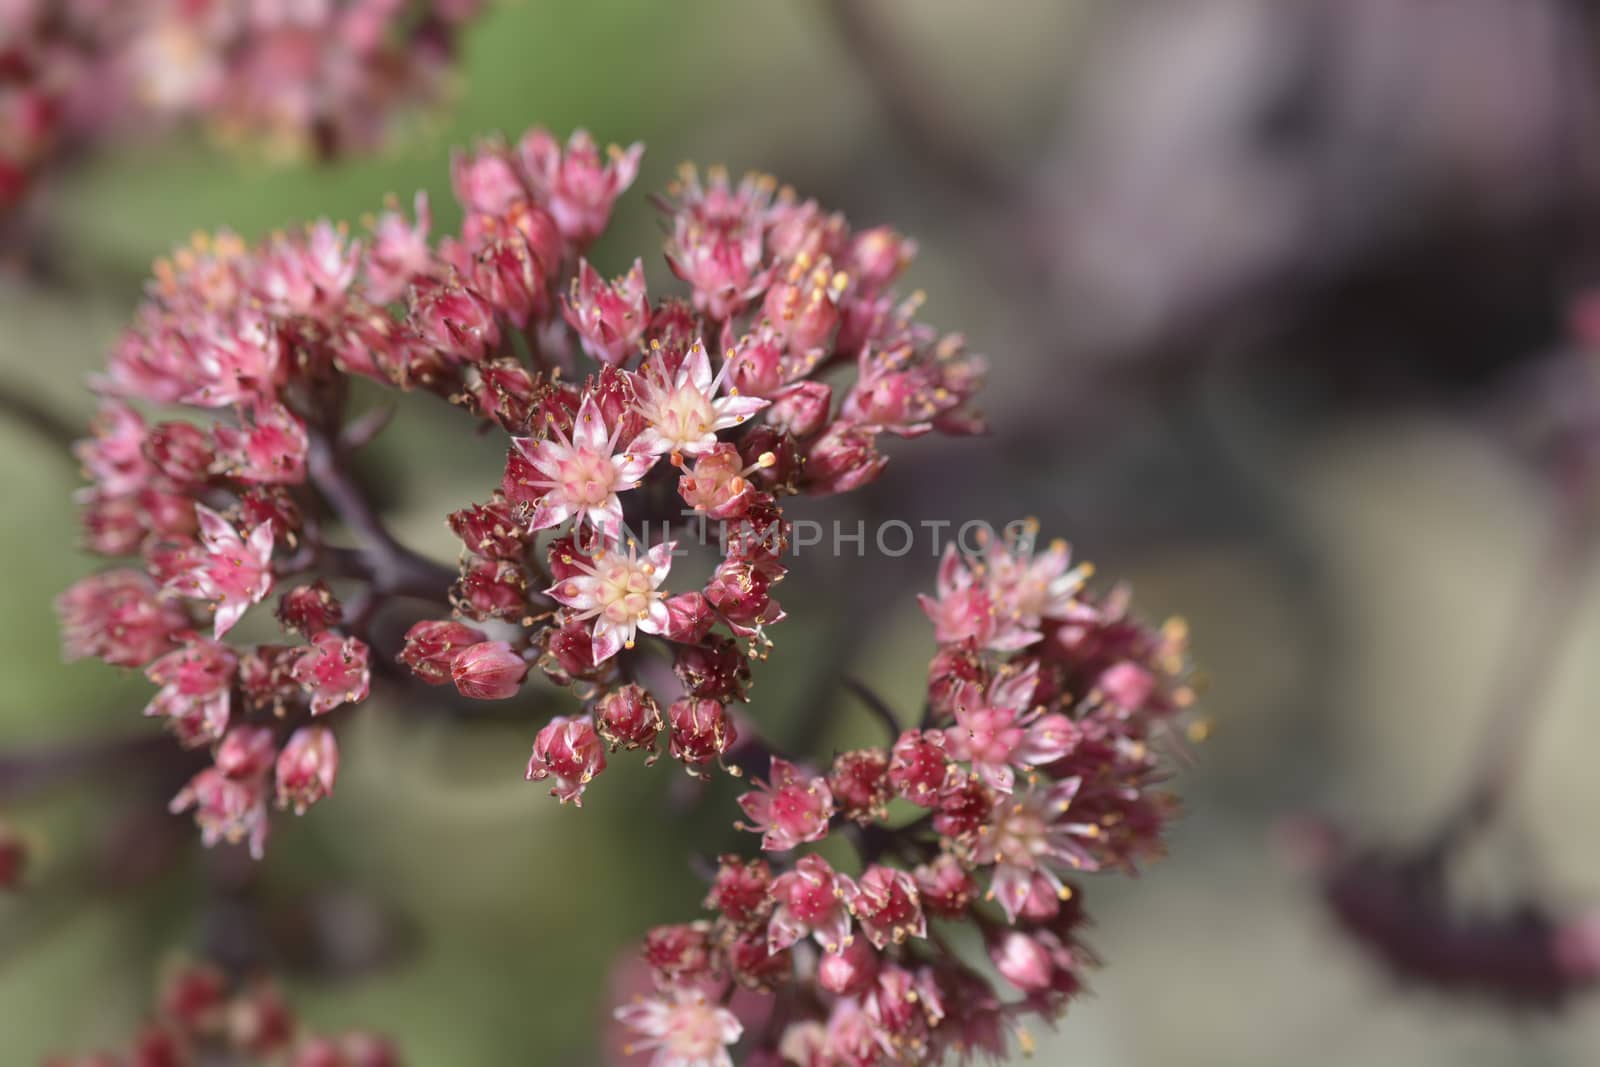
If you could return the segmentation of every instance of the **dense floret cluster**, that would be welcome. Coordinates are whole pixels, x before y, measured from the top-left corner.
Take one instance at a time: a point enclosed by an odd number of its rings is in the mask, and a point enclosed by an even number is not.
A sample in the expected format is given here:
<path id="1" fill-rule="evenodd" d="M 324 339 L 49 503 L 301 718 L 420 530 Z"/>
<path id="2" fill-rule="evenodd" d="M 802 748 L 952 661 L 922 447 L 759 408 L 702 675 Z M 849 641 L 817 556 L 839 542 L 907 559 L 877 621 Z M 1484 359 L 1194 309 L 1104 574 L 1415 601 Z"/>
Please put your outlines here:
<path id="1" fill-rule="evenodd" d="M 697 777 L 750 774 L 739 826 L 760 837 L 760 858 L 724 857 L 712 878 L 709 920 L 652 930 L 644 948 L 656 989 L 616 1013 L 654 1067 L 721 1067 L 740 1049 L 746 1063 L 838 1067 L 937 1062 L 947 1052 L 1003 1054 L 1031 1015 L 1054 1020 L 1083 983 L 1081 874 L 1131 870 L 1157 853 L 1176 802 L 1163 787 L 1193 699 L 1182 624 L 1152 629 L 1131 616 L 1124 588 L 1096 596 L 1060 541 L 1039 550 L 1033 522 L 946 552 L 924 607 L 938 644 L 920 717 L 900 716 L 859 686 L 856 692 L 893 731 L 883 746 L 839 753 L 825 769 L 773 749 L 747 704 L 751 659 L 766 656 L 784 612 L 773 593 L 790 565 L 786 497 L 853 491 L 884 471 L 883 439 L 980 432 L 972 406 L 985 363 L 916 319 L 921 300 L 894 292 L 914 246 L 888 228 L 862 230 L 767 178 L 686 169 L 660 200 L 677 295 L 652 293 L 642 260 L 609 279 L 585 256 L 638 171 L 641 148 L 600 150 L 581 130 L 563 145 L 537 128 L 516 143 L 484 142 L 456 158 L 451 172 L 464 223 L 436 240 L 426 197 L 371 218 L 363 236 L 326 221 L 251 246 L 228 233 L 197 240 L 157 266 L 149 297 L 94 385 L 103 399 L 92 437 L 81 444 L 85 541 L 97 554 L 134 559 L 79 582 L 59 598 L 67 653 L 143 670 L 157 688 L 145 713 L 166 723 L 180 745 L 205 756 L 171 808 L 193 813 L 206 842 L 245 842 L 261 856 L 273 806 L 303 812 L 335 788 L 339 723 L 385 674 L 398 685 L 454 688 L 462 701 L 510 700 L 539 678 L 569 690 L 568 703 L 535 734 L 525 776 L 575 806 L 619 750 L 667 755 Z M 481 498 L 442 518 L 462 545 L 454 568 L 419 555 L 391 534 L 351 460 L 387 423 L 382 390 L 417 390 L 449 402 L 505 441 L 505 466 Z M 982 941 L 1003 987 L 951 946 Z M 739 988 L 773 994 L 754 1017 L 735 1013 Z M 686 583 L 676 559 L 697 553 L 710 576 Z M 276 636 L 252 609 L 275 596 Z"/>
<path id="2" fill-rule="evenodd" d="M 826 770 L 813 770 L 774 756 L 766 779 L 740 798 L 745 828 L 761 835 L 762 857 L 723 856 L 706 900 L 712 919 L 651 930 L 642 951 L 660 990 L 616 1011 L 654 1067 L 728 1067 L 741 1040 L 745 1064 L 845 1067 L 940 1063 L 947 1054 L 1005 1056 L 1013 1045 L 1028 1049 L 1027 1018 L 1054 1020 L 1081 989 L 1093 956 L 1078 939 L 1085 921 L 1079 875 L 1125 871 L 1158 854 L 1177 801 L 1162 787 L 1172 756 L 1196 723 L 1182 721 L 1193 700 L 1182 623 L 1150 629 L 1129 615 L 1125 589 L 1098 598 L 1083 591 L 1087 568 L 1071 568 L 1062 543 L 1035 555 L 1030 531 L 1015 539 L 991 540 L 977 559 L 951 549 L 940 569 L 937 596 L 923 599 L 939 639 L 921 722 L 883 746 L 839 753 Z M 981 942 L 1000 984 L 953 948 Z M 795 852 L 832 834 L 850 843 L 845 853 Z M 769 995 L 739 1016 L 731 995 L 740 987 Z"/>
<path id="3" fill-rule="evenodd" d="M 239 981 L 208 965 L 185 965 L 173 968 L 161 982 L 150 1018 L 120 1050 L 58 1056 L 46 1060 L 43 1067 L 200 1067 L 205 1064 L 254 1065 L 292 1067 L 400 1067 L 402 1059 L 388 1039 L 362 1030 L 327 1037 L 305 1032 L 278 988 L 266 980 Z"/>
<path id="4" fill-rule="evenodd" d="M 437 98 L 445 84 L 461 28 L 481 11 L 482 0 L 0 0 L 0 213 L 20 200 L 39 175 L 72 151 L 133 129 L 147 131 L 166 123 L 200 120 L 219 136 L 263 146 L 271 153 L 330 155 L 377 146 L 405 108 Z"/>
<path id="5" fill-rule="evenodd" d="M 460 231 L 433 242 L 427 200 L 374 217 L 364 238 L 326 221 L 249 246 L 229 234 L 198 240 L 158 265 L 148 299 L 96 384 L 104 405 L 79 455 L 92 484 L 82 495 L 88 548 L 139 562 L 88 577 L 60 598 L 67 653 L 142 669 L 159 688 L 145 711 L 167 722 L 181 744 L 214 753 L 173 805 L 193 812 L 208 841 L 245 839 L 260 854 L 272 800 L 301 812 L 332 789 L 340 754 L 327 715 L 367 698 L 373 674 L 398 660 L 419 680 L 479 701 L 513 698 L 533 673 L 573 688 L 588 708 L 541 731 L 526 773 L 575 804 L 615 748 L 665 749 L 697 775 L 722 758 L 739 732 L 731 706 L 746 700 L 749 656 L 764 654 L 783 612 L 772 591 L 786 573 L 785 495 L 850 491 L 883 471 L 879 437 L 977 431 L 969 406 L 983 364 L 912 318 L 916 306 L 890 289 L 912 254 L 911 242 L 884 228 L 854 232 L 843 219 L 764 178 L 686 172 L 664 200 L 670 269 L 689 284 L 683 297 L 648 294 L 642 262 L 607 282 L 583 255 L 636 175 L 641 148 L 601 150 L 581 131 L 564 145 L 535 129 L 514 145 L 487 142 L 456 158 L 451 174 L 466 216 Z M 447 516 L 464 549 L 453 570 L 418 555 L 391 536 L 350 467 L 350 456 L 382 428 L 381 410 L 352 414 L 355 380 L 431 393 L 460 406 L 508 440 L 504 474 L 487 498 Z M 632 650 L 646 638 L 667 651 L 677 674 L 669 690 L 636 681 Z M 240 618 L 273 594 L 284 642 L 238 642 Z M 399 648 L 373 649 L 372 619 L 397 600 L 417 617 Z M 718 558 L 709 579 L 693 587 L 675 583 L 673 557 L 699 545 Z M 834 371 L 855 372 L 835 398 Z"/>

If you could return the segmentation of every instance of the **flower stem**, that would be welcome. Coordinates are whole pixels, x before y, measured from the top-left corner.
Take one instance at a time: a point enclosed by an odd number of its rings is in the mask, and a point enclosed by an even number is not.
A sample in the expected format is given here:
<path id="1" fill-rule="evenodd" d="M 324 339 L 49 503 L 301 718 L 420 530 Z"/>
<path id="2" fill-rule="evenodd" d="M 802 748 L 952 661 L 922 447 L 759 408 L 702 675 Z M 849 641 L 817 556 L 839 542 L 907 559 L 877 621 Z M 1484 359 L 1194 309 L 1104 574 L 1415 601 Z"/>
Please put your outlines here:
<path id="1" fill-rule="evenodd" d="M 387 529 L 350 471 L 344 455 L 327 434 L 312 431 L 309 442 L 308 476 L 335 515 L 362 543 L 358 557 L 344 559 L 347 566 L 369 579 L 377 593 L 448 603 L 448 594 L 457 572 L 405 547 Z M 323 549 L 335 560 L 341 554 L 337 546 Z"/>
<path id="2" fill-rule="evenodd" d="M 1562 483 L 1547 546 L 1538 559 L 1527 587 L 1516 626 L 1508 641 L 1489 690 L 1488 709 L 1475 763 L 1464 793 L 1436 835 L 1428 854 L 1442 857 L 1491 822 L 1499 812 L 1523 762 L 1528 744 L 1549 704 L 1546 693 L 1560 655 L 1574 631 L 1573 621 L 1583 601 L 1588 568 L 1593 556 L 1596 518 L 1587 471 L 1581 463 L 1569 482 Z"/>

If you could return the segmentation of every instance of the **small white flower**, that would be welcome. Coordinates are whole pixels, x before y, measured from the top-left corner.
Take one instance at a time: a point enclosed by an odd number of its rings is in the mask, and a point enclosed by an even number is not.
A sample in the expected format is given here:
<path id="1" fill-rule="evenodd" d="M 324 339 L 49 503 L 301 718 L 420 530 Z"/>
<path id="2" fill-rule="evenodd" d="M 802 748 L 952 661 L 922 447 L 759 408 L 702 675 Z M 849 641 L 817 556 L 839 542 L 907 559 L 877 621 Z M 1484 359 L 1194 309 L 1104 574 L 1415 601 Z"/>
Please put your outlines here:
<path id="1" fill-rule="evenodd" d="M 742 1037 L 743 1027 L 731 1011 L 713 1002 L 702 990 L 678 988 L 652 997 L 639 999 L 616 1010 L 615 1017 L 637 1033 L 640 1038 L 626 1047 L 625 1055 L 654 1050 L 649 1067 L 734 1067 L 728 1048 Z"/>
<path id="2" fill-rule="evenodd" d="M 716 432 L 742 423 L 769 404 L 764 398 L 741 395 L 735 389 L 725 396 L 717 396 L 732 364 L 730 360 L 713 376 L 703 343 L 694 342 L 672 381 L 668 382 L 659 362 L 648 360 L 640 376 L 637 409 L 648 424 L 632 444 L 637 450 L 657 455 L 668 453 L 693 456 L 710 451 L 717 443 Z"/>
<path id="3" fill-rule="evenodd" d="M 657 459 L 655 452 L 632 450 L 615 455 L 621 426 L 607 435 L 604 419 L 592 396 L 585 397 L 575 418 L 570 441 L 557 429 L 542 438 L 513 438 L 513 445 L 544 478 L 529 483 L 544 494 L 536 506 L 530 525 L 532 531 L 553 527 L 576 515 L 580 523 L 586 521 L 609 540 L 619 536 L 623 515 L 618 493 L 635 488 Z"/>
<path id="4" fill-rule="evenodd" d="M 596 552 L 591 558 L 576 558 L 574 565 L 584 572 L 561 580 L 545 591 L 566 608 L 565 618 L 568 623 L 594 619 L 592 634 L 594 664 L 598 665 L 625 647 L 632 648 L 638 631 L 655 634 L 664 633 L 671 619 L 659 587 L 669 572 L 675 542 L 666 542 L 652 547 L 641 560 L 630 541 L 625 551 L 614 545 Z"/>

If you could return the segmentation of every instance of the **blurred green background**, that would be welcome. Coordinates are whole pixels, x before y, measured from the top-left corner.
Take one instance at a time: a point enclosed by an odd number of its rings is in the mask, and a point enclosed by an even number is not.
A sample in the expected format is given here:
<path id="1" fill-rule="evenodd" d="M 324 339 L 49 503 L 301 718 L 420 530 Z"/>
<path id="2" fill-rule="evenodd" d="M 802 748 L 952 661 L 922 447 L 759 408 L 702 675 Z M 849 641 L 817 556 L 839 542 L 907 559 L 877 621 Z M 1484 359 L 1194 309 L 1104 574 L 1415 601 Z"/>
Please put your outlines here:
<path id="1" fill-rule="evenodd" d="M 1025 305 L 1046 299 L 1017 280 L 1057 220 L 1043 212 L 1032 236 L 995 224 L 986 204 L 960 205 L 904 144 L 818 4 L 508 1 L 470 31 L 457 97 L 387 154 L 326 168 L 276 169 L 193 142 L 133 145 L 98 160 L 50 191 L 52 285 L 0 284 L 0 374 L 80 421 L 91 406 L 82 386 L 135 306 L 150 260 L 194 231 L 228 227 L 252 236 L 308 218 L 357 219 L 391 193 L 430 190 L 440 232 L 452 228 L 447 153 L 482 132 L 585 126 L 603 141 L 647 142 L 644 171 L 595 257 L 608 272 L 660 241 L 647 199 L 684 158 L 770 171 L 866 225 L 889 221 L 923 243 L 910 281 L 930 294 L 926 317 L 992 355 L 991 442 L 892 463 L 881 490 L 847 513 L 1007 520 L 1031 512 L 1111 575 L 1129 577 L 1146 614 L 1189 617 L 1217 729 L 1182 782 L 1189 809 L 1167 860 L 1136 882 L 1092 882 L 1093 943 L 1109 964 L 1057 1033 L 1042 1036 L 1039 1062 L 1111 1067 L 1152 1064 L 1585 1064 L 1600 1051 L 1600 1017 L 1590 1004 L 1554 1019 L 1528 1020 L 1395 987 L 1340 937 L 1272 846 L 1275 820 L 1296 810 L 1333 810 L 1389 839 L 1421 832 L 1451 799 L 1472 746 L 1479 700 L 1546 519 L 1545 490 L 1509 450 L 1446 404 L 1354 404 L 1320 362 L 1325 346 L 1288 336 L 1267 372 L 1228 363 L 1138 386 L 1138 374 L 1082 372 L 1109 350 L 1144 359 L 1140 343 L 1051 343 Z M 686 859 L 736 846 L 727 797 L 682 813 L 664 802 L 682 772 L 618 756 L 581 811 L 560 808 L 521 776 L 533 726 L 460 724 L 374 701 L 347 734 L 338 795 L 305 820 L 279 819 L 257 893 L 330 928 L 355 975 L 329 975 L 327 964 L 286 967 L 292 999 L 313 1026 L 367 1025 L 396 1036 L 412 1065 L 604 1063 L 597 1042 L 613 964 L 651 924 L 694 916 L 702 890 Z M 204 938 L 211 858 L 187 853 L 170 873 L 121 893 L 85 859 L 146 797 L 89 782 L 6 811 L 37 848 L 32 893 L 0 900 L 0 1061 L 26 1065 L 49 1051 L 111 1044 L 143 1014 L 159 962 Z M 1053 158 L 1066 109 L 1088 145 L 1121 144 L 1067 99 L 1107 84 L 1106 4 L 906 0 L 883 6 L 902 44 L 940 88 L 942 115 L 1008 161 Z M 10 560 L 0 618 L 0 748 L 134 729 L 149 687 L 139 677 L 61 660 L 50 600 L 94 564 L 74 549 L 73 463 L 11 424 L 0 421 L 0 556 Z M 932 639 L 912 595 L 932 586 L 934 560 L 844 559 L 798 565 L 783 591 L 791 613 L 757 682 L 755 712 L 777 732 L 799 731 L 830 695 L 809 673 L 818 660 L 863 676 L 899 708 L 916 707 Z M 1554 706 L 1509 821 L 1484 860 L 1486 886 L 1529 885 L 1569 904 L 1600 894 L 1600 852 L 1593 840 L 1596 657 L 1578 652 L 1555 664 Z M 377 448 L 397 527 L 408 542 L 448 559 L 455 549 L 438 518 L 496 479 L 496 450 L 449 413 L 417 404 Z M 1260 62 L 1237 23 L 1268 5 L 1208 3 L 1228 15 L 1193 28 L 1203 39 L 1148 58 L 1181 95 L 1219 70 Z M 1205 252 L 1274 216 L 1279 199 L 1254 186 L 1209 191 L 1205 167 L 1189 172 Z M 1112 246 L 1082 246 L 1075 254 L 1137 273 L 1184 252 L 1183 240 L 1131 224 Z M 1180 125 L 1130 131 L 1136 174 L 1172 166 L 1164 146 L 1201 136 L 1208 112 L 1179 110 Z M 893 597 L 863 634 L 837 589 L 854 583 Z M 1600 609 L 1588 609 L 1573 648 L 1594 648 Z"/>

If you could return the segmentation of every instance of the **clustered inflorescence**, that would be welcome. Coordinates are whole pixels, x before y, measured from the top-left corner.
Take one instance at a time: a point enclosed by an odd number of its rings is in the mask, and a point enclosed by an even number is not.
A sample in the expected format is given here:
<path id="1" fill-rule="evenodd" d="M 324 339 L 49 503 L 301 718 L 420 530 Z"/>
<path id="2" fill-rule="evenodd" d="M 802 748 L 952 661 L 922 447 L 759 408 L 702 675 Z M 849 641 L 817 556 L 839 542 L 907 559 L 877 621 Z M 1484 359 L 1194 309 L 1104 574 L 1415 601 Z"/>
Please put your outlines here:
<path id="1" fill-rule="evenodd" d="M 745 714 L 752 658 L 768 654 L 789 541 L 784 498 L 853 491 L 883 472 L 882 438 L 980 432 L 971 407 L 985 364 L 916 319 L 921 300 L 893 290 L 915 247 L 888 227 L 862 230 L 767 178 L 686 169 L 662 199 L 669 271 L 687 285 L 679 297 L 650 293 L 642 260 L 609 279 L 584 257 L 637 173 L 641 148 L 600 150 L 581 130 L 563 146 L 537 128 L 515 143 L 485 142 L 455 159 L 451 179 L 465 215 L 459 231 L 434 240 L 428 200 L 388 207 L 359 237 L 328 221 L 251 246 L 229 233 L 195 241 L 158 265 L 147 301 L 95 385 L 103 406 L 79 454 L 93 484 L 82 492 L 87 545 L 98 554 L 136 559 L 79 582 L 59 599 L 68 653 L 144 670 L 157 689 L 146 710 L 204 760 L 172 808 L 193 813 L 207 842 L 244 841 L 261 856 L 272 804 L 302 812 L 334 788 L 341 711 L 366 699 L 375 675 L 455 689 L 467 700 L 508 700 L 538 675 L 571 691 L 574 706 L 538 731 L 525 774 L 575 806 L 617 750 L 664 751 L 700 778 L 720 764 L 761 777 L 739 803 L 769 858 L 723 860 L 709 898 L 714 920 L 653 931 L 645 948 L 660 990 L 617 1013 L 658 1067 L 726 1064 L 741 1039 L 753 1062 L 814 1065 L 933 1062 L 949 1048 L 1001 1052 L 1025 1013 L 1054 1017 L 1081 983 L 1080 898 L 1065 876 L 1125 869 L 1156 853 L 1174 802 L 1160 788 L 1175 721 L 1191 702 L 1182 626 L 1150 630 L 1129 616 L 1125 591 L 1093 597 L 1059 542 L 1036 554 L 1033 527 L 943 557 L 935 597 L 923 598 L 938 644 L 923 721 L 882 748 L 842 753 L 825 774 L 773 753 Z M 500 485 L 446 518 L 463 547 L 455 569 L 416 554 L 387 530 L 350 461 L 385 425 L 385 409 L 360 404 L 377 387 L 433 393 L 507 436 Z M 950 948 L 942 926 L 975 931 L 1018 996 L 1008 1000 Z M 280 640 L 240 641 L 249 609 L 275 596 Z M 740 1019 L 727 1004 L 738 986 L 774 992 L 761 1019 Z M 856 846 L 853 862 L 790 853 L 833 835 Z M 673 559 L 690 551 L 710 558 L 710 578 L 685 586 Z M 404 613 L 405 637 L 387 648 L 376 620 Z"/>
<path id="2" fill-rule="evenodd" d="M 234 982 L 216 968 L 202 965 L 185 965 L 173 968 L 161 982 L 150 1017 L 121 1050 L 51 1057 L 43 1067 L 186 1067 L 199 1064 L 278 1065 L 285 1067 L 398 1067 L 402 1060 L 389 1040 L 362 1030 L 327 1037 L 303 1032 L 294 1013 L 275 985 L 265 981 Z"/>
<path id="3" fill-rule="evenodd" d="M 173 806 L 194 811 L 208 841 L 246 839 L 259 856 L 268 831 L 268 801 L 301 811 L 331 790 L 339 758 L 329 713 L 367 698 L 374 670 L 402 663 L 418 679 L 484 701 L 516 696 L 533 668 L 586 699 L 589 713 L 556 720 L 540 734 L 526 773 L 576 804 L 612 748 L 667 749 L 695 774 L 720 760 L 738 735 L 730 706 L 746 699 L 750 655 L 765 654 L 767 630 L 784 616 L 771 590 L 785 574 L 783 495 L 852 490 L 883 470 L 878 437 L 978 429 L 965 407 L 982 369 L 955 338 L 938 338 L 890 290 L 912 247 L 887 228 L 853 232 L 843 220 L 765 179 L 686 173 L 665 201 L 669 266 L 688 283 L 688 300 L 647 294 L 642 262 L 608 282 L 582 256 L 635 176 L 642 149 L 601 151 L 580 131 L 564 147 L 536 129 L 514 146 L 487 143 L 454 161 L 453 181 L 466 215 L 460 232 L 431 243 L 428 201 L 374 218 L 364 240 L 326 221 L 252 248 L 228 233 L 198 241 L 159 265 L 148 299 L 96 385 L 105 403 L 79 455 L 94 484 L 82 493 L 88 547 L 105 556 L 138 556 L 139 566 L 110 569 L 78 583 L 59 600 L 68 653 L 144 670 L 159 688 L 145 712 L 165 720 L 181 744 L 213 753 Z M 347 465 L 350 455 L 382 427 L 372 414 L 350 415 L 354 379 L 437 394 L 510 436 L 502 481 L 488 497 L 447 517 L 464 550 L 454 571 L 416 555 L 388 533 Z M 703 587 L 672 588 L 673 529 L 722 556 Z M 398 598 L 430 613 L 375 660 L 370 629 L 376 613 Z M 274 594 L 285 644 L 230 641 L 246 610 Z M 672 690 L 638 684 L 635 645 L 648 638 L 671 656 Z M 844 366 L 857 374 L 838 400 L 824 375 Z M 143 409 L 181 405 L 182 418 L 146 416 Z M 338 521 L 357 544 L 335 544 L 328 520 Z M 664 535 L 647 547 L 630 530 Z"/>
<path id="4" fill-rule="evenodd" d="M 1082 592 L 1087 568 L 1069 569 L 1067 547 L 1058 543 L 1035 556 L 1030 530 L 1019 537 L 990 541 L 978 559 L 951 549 L 942 562 L 936 596 L 922 599 L 938 640 L 921 724 L 883 746 L 839 753 L 824 772 L 773 757 L 768 778 L 740 798 L 748 830 L 761 834 L 762 858 L 722 857 L 705 903 L 714 918 L 651 930 L 642 950 L 659 990 L 616 1011 L 656 1067 L 728 1067 L 734 1044 L 745 1039 L 745 1064 L 845 1067 L 942 1062 L 947 1054 L 1005 1056 L 1014 1041 L 1027 1050 L 1026 1016 L 1056 1019 L 1079 989 L 1094 958 L 1078 939 L 1085 918 L 1081 889 L 1068 878 L 1096 871 L 1132 872 L 1139 861 L 1156 856 L 1176 800 L 1161 788 L 1169 753 L 1183 741 L 1174 728 L 1193 701 L 1182 623 L 1151 630 L 1130 616 L 1124 588 L 1098 598 Z M 958 946 L 980 940 L 1002 984 L 962 959 Z M 839 835 L 853 846 L 831 861 L 819 851 L 794 850 Z M 740 1006 L 731 994 L 742 987 L 768 996 Z"/>
<path id="5" fill-rule="evenodd" d="M 42 170 L 68 152 L 113 134 L 133 118 L 145 129 L 153 122 L 202 119 L 220 136 L 267 145 L 269 151 L 328 154 L 376 146 L 405 106 L 428 101 L 441 92 L 462 26 L 479 12 L 483 0 L 0 0 L 0 213 L 20 199 Z"/>

